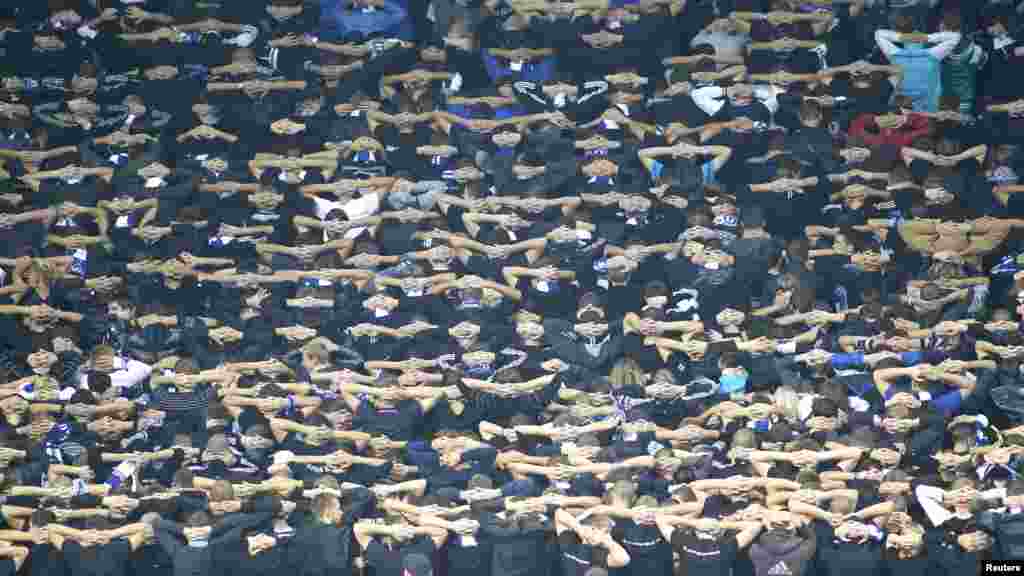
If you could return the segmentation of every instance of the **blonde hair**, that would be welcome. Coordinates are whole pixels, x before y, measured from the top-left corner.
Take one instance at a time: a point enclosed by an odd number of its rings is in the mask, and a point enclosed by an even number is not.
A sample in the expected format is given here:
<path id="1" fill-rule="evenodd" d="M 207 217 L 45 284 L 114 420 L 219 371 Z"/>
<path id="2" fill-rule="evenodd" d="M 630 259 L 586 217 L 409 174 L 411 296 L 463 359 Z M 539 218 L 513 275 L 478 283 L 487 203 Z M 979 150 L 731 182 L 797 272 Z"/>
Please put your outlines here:
<path id="1" fill-rule="evenodd" d="M 925 534 L 925 530 L 919 524 L 913 523 L 903 531 L 904 534 L 909 535 L 914 535 L 923 540 Z"/>
<path id="2" fill-rule="evenodd" d="M 800 400 L 799 396 L 795 390 L 788 386 L 780 386 L 774 394 L 774 404 L 781 409 L 786 420 L 793 422 L 797 422 L 800 420 L 799 415 L 799 406 Z"/>
<path id="3" fill-rule="evenodd" d="M 654 508 L 658 507 L 658 501 L 654 496 L 650 495 L 645 495 L 638 498 L 635 503 L 635 507 L 640 508 Z"/>
<path id="4" fill-rule="evenodd" d="M 32 271 L 31 272 L 36 275 L 38 281 L 48 284 L 56 274 L 56 272 L 51 265 L 45 262 L 33 259 L 26 270 L 26 272 Z"/>
<path id="5" fill-rule="evenodd" d="M 337 497 L 331 494 L 321 493 L 315 497 L 312 504 L 315 515 L 318 521 L 324 524 L 336 524 L 340 522 L 342 518 L 341 508 L 340 503 Z"/>
<path id="6" fill-rule="evenodd" d="M 481 303 L 487 307 L 492 308 L 501 303 L 503 296 L 501 293 L 493 289 L 484 287 L 482 290 L 481 297 Z"/>
<path id="7" fill-rule="evenodd" d="M 321 364 L 329 363 L 330 354 L 325 345 L 321 341 L 313 340 L 308 343 L 302 348 L 302 352 L 308 355 L 317 362 Z"/>
<path id="8" fill-rule="evenodd" d="M 105 344 L 99 344 L 93 348 L 92 355 L 93 353 L 93 358 L 104 357 L 111 357 L 115 356 L 115 352 L 113 348 L 109 345 Z"/>
<path id="9" fill-rule="evenodd" d="M 330 489 L 340 491 L 341 489 L 340 484 L 336 477 L 329 475 L 323 475 L 317 479 L 315 484 L 317 488 Z"/>
<path id="10" fill-rule="evenodd" d="M 610 504 L 617 499 L 624 502 L 628 505 L 632 505 L 636 494 L 636 487 L 632 480 L 619 480 L 606 492 L 605 499 L 606 503 Z"/>
<path id="11" fill-rule="evenodd" d="M 616 389 L 635 385 L 644 386 L 644 374 L 640 364 L 631 358 L 621 358 L 612 367 L 609 376 L 609 381 L 612 387 Z"/>

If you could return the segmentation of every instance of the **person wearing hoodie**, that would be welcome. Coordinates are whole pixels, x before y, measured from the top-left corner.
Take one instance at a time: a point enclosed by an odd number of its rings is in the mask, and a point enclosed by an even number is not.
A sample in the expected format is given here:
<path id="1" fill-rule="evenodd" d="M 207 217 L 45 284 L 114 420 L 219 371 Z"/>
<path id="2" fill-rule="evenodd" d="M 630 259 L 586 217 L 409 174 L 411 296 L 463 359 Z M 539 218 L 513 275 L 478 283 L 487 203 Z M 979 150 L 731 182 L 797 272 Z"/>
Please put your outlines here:
<path id="1" fill-rule="evenodd" d="M 1006 484 L 1006 493 L 1002 500 L 1004 506 L 982 512 L 978 516 L 978 526 L 995 535 L 995 545 L 993 549 L 993 559 L 998 561 L 1011 560 L 1015 561 L 1024 559 L 1024 510 L 1022 506 L 1024 502 L 1024 480 L 1015 479 Z"/>
<path id="2" fill-rule="evenodd" d="M 438 550 L 443 547 L 449 535 L 447 529 L 423 524 L 418 526 L 412 525 L 399 516 L 393 515 L 383 523 L 365 521 L 354 524 L 353 536 L 363 552 L 367 565 L 377 574 L 400 574 L 405 558 L 415 555 L 421 555 L 432 559 Z"/>
<path id="3" fill-rule="evenodd" d="M 185 526 L 157 517 L 152 518 L 151 522 L 159 544 L 172 559 L 175 576 L 203 576 L 211 573 L 215 552 L 226 543 L 236 541 L 242 537 L 243 531 L 267 521 L 271 518 L 272 513 L 249 513 L 232 516 L 214 525 L 208 512 L 199 511 L 191 514 Z"/>
<path id="4" fill-rule="evenodd" d="M 1000 6 L 989 13 L 984 35 L 980 36 L 978 42 L 989 57 L 979 72 L 979 92 L 990 102 L 1006 102 L 1015 99 L 1019 88 L 1014 80 L 1013 72 L 1024 56 L 1024 48 L 1017 36 L 1011 23 L 1013 19 L 1012 10 L 1005 6 Z"/>
<path id="5" fill-rule="evenodd" d="M 60 550 L 54 545 L 49 536 L 47 527 L 54 519 L 53 513 L 46 510 L 36 510 L 30 518 L 30 531 L 34 539 L 31 549 L 31 559 L 28 572 L 31 576 L 63 576 L 66 572 L 64 558 Z"/>
<path id="6" fill-rule="evenodd" d="M 942 93 L 941 63 L 957 46 L 961 42 L 962 36 L 959 32 L 945 31 L 925 36 L 915 34 L 912 20 L 908 16 L 901 15 L 896 18 L 897 30 L 876 30 L 875 37 L 878 47 L 888 60 L 902 68 L 903 78 L 900 92 L 912 98 L 914 111 L 937 112 L 939 99 Z"/>
<path id="7" fill-rule="evenodd" d="M 940 487 L 934 478 L 924 478 L 912 482 L 914 495 L 927 517 L 929 526 L 924 534 L 929 556 L 932 560 L 932 573 L 938 575 L 951 575 L 979 571 L 981 561 L 988 558 L 994 539 L 979 523 L 976 510 L 986 494 L 978 492 L 973 467 L 968 463 L 961 465 L 961 470 L 950 473 L 947 464 L 956 457 L 948 452 L 938 454 L 936 458 L 940 466 L 940 474 L 954 478 L 947 488 Z"/>
<path id="8" fill-rule="evenodd" d="M 878 574 L 882 568 L 883 544 L 884 533 L 876 526 L 856 520 L 848 520 L 835 527 L 819 520 L 815 522 L 819 543 L 817 566 L 817 573 L 822 576 L 839 576 L 853 574 Z"/>
<path id="9" fill-rule="evenodd" d="M 968 115 L 973 115 L 975 111 L 975 104 L 977 93 L 977 77 L 979 70 L 983 68 L 987 60 L 988 56 L 981 46 L 975 43 L 971 37 L 961 33 L 961 18 L 958 12 L 947 12 L 943 18 L 942 25 L 943 33 L 955 33 L 961 36 L 957 44 L 943 60 L 941 69 L 942 83 L 942 95 L 956 95 L 960 101 L 960 113 Z"/>
<path id="10" fill-rule="evenodd" d="M 817 535 L 811 526 L 802 517 L 786 511 L 772 511 L 767 513 L 765 523 L 768 528 L 751 547 L 750 556 L 754 566 L 756 576 L 811 576 L 813 572 L 813 563 L 818 547 Z"/>
<path id="11" fill-rule="evenodd" d="M 546 511 L 546 505 L 531 507 L 525 506 L 514 512 L 505 509 L 495 514 L 486 514 L 481 519 L 481 534 L 491 545 L 492 555 L 490 560 L 489 573 L 493 576 L 546 576 L 551 573 L 556 552 L 546 540 L 545 535 L 550 528 L 550 520 L 541 512 Z"/>
<path id="12" fill-rule="evenodd" d="M 302 576 L 348 576 L 353 573 L 352 558 L 352 526 L 370 510 L 373 499 L 368 490 L 360 488 L 348 492 L 345 496 L 347 506 L 343 507 L 340 499 L 331 488 L 321 488 L 319 494 L 312 501 L 313 517 L 311 522 L 298 527 L 295 539 L 301 546 L 304 560 L 300 567 Z"/>

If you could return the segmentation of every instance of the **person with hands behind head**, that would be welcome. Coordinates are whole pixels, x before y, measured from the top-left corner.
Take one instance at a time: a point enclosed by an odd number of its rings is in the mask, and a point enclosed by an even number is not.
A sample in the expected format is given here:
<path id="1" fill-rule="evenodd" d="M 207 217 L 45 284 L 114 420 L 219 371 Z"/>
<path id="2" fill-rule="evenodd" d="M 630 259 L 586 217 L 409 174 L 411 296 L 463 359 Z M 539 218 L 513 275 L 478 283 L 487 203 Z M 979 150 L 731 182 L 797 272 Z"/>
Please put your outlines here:
<path id="1" fill-rule="evenodd" d="M 750 555 L 757 576 L 770 576 L 776 573 L 786 573 L 798 576 L 813 574 L 814 566 L 812 562 L 818 547 L 817 536 L 806 518 L 788 511 L 768 511 L 763 520 L 764 530 L 756 542 L 751 547 Z"/>
<path id="2" fill-rule="evenodd" d="M 1024 481 L 1015 478 L 1006 483 L 1005 494 L 1002 498 L 1003 507 L 981 511 L 978 516 L 978 526 L 994 536 L 995 545 L 992 551 L 992 559 L 997 560 L 1019 560 L 1024 559 L 1024 539 L 1019 536 L 1015 529 L 1024 521 L 1024 506 Z"/>
<path id="3" fill-rule="evenodd" d="M 555 528 L 558 538 L 564 574 L 568 575 L 583 576 L 591 567 L 612 568 L 622 568 L 629 563 L 630 557 L 624 548 L 612 538 L 610 519 L 606 516 L 594 516 L 583 523 L 579 522 L 575 516 L 563 508 L 555 510 Z"/>
<path id="4" fill-rule="evenodd" d="M 162 519 L 158 516 L 150 518 L 157 541 L 173 562 L 175 576 L 192 576 L 196 574 L 209 573 L 214 565 L 214 556 L 223 544 L 239 541 L 246 530 L 269 520 L 273 514 L 267 512 L 240 514 L 234 515 L 214 525 L 208 512 L 198 511 L 190 514 L 184 525 Z"/>
<path id="5" fill-rule="evenodd" d="M 684 573 L 731 574 L 736 568 L 737 558 L 758 536 L 763 528 L 761 522 L 741 522 L 721 521 L 709 518 L 692 518 L 684 516 L 674 516 L 655 512 L 655 521 L 663 537 L 670 542 L 673 552 L 678 555 L 679 569 Z"/>
<path id="6" fill-rule="evenodd" d="M 382 574 L 401 574 L 406 562 L 413 562 L 412 558 L 425 558 L 429 560 L 435 556 L 435 551 L 443 546 L 448 537 L 448 530 L 435 526 L 422 525 L 418 526 L 411 523 L 403 515 L 392 512 L 382 519 L 360 521 L 354 525 L 354 537 L 362 550 L 367 566 Z M 384 509 L 388 510 L 386 503 L 378 502 Z"/>

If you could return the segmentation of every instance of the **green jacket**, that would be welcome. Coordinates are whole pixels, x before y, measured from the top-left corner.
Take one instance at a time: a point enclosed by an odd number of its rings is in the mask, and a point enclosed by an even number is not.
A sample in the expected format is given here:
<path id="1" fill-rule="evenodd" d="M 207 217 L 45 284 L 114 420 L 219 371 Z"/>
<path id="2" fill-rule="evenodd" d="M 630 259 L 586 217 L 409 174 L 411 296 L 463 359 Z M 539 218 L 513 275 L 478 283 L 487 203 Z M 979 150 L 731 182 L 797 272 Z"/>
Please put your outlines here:
<path id="1" fill-rule="evenodd" d="M 985 64 L 985 55 L 983 50 L 968 39 L 965 46 L 959 46 L 942 61 L 941 71 L 942 95 L 957 95 L 960 99 L 960 112 L 969 113 L 973 112 L 976 94 L 977 78 L 977 72 Z"/>

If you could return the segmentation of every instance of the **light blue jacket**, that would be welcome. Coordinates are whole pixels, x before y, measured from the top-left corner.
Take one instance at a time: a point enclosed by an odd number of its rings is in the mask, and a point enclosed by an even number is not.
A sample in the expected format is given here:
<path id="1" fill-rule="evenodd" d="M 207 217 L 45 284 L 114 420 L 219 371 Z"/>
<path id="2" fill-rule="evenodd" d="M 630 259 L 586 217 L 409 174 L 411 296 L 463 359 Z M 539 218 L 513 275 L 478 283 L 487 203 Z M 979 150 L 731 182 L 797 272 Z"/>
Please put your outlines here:
<path id="1" fill-rule="evenodd" d="M 917 111 L 936 112 L 938 108 L 941 91 L 941 63 L 924 44 L 908 44 L 891 55 L 891 60 L 903 70 L 901 93 L 910 97 L 913 101 L 913 109 Z"/>
<path id="2" fill-rule="evenodd" d="M 961 35 L 956 32 L 940 32 L 928 35 L 928 44 L 900 43 L 901 34 L 889 30 L 876 30 L 875 37 L 877 45 L 890 61 L 902 69 L 903 75 L 900 93 L 910 97 L 913 102 L 912 108 L 916 111 L 936 112 L 942 92 L 941 75 L 941 62 L 960 41 Z"/>

